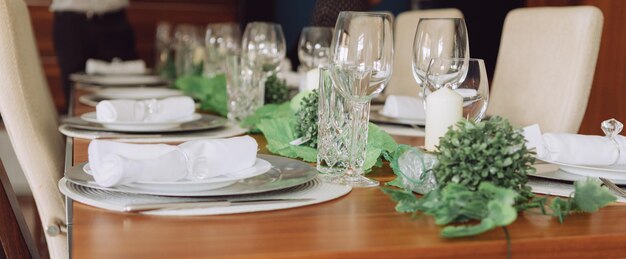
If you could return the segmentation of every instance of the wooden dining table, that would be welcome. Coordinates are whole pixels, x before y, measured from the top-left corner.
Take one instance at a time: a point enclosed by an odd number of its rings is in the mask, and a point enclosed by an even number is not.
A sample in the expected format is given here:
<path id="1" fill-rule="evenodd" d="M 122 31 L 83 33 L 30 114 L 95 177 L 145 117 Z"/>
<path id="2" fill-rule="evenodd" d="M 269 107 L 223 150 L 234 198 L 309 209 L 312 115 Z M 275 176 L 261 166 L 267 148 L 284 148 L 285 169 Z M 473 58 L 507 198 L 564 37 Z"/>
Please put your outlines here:
<path id="1" fill-rule="evenodd" d="M 354 188 L 348 195 L 327 202 L 308 206 L 274 211 L 214 216 L 154 216 L 131 213 L 121 213 L 93 207 L 68 199 L 68 234 L 72 258 L 324 258 L 505 258 L 507 254 L 507 243 L 504 231 L 500 228 L 472 237 L 449 239 L 440 236 L 441 227 L 436 225 L 431 216 L 403 214 L 394 211 L 395 203 L 378 188 Z M 551 217 L 529 212 L 520 213 L 516 221 L 507 227 L 511 241 L 512 258 L 626 258 L 626 206 L 614 203 L 593 214 L 576 214 L 567 218 L 563 224 Z M 68 138 L 66 166 L 71 166 L 88 160 L 87 149 L 89 140 Z M 396 178 L 388 165 L 375 169 L 368 176 L 385 183 Z M 78 115 L 95 109 L 79 103 L 77 97 L 86 92 L 76 91 L 73 100 L 72 114 Z M 394 136 L 396 142 L 416 146 L 423 144 L 423 138 Z M 258 141 L 261 153 L 271 154 L 265 147 L 266 141 L 262 135 L 251 135 Z"/>

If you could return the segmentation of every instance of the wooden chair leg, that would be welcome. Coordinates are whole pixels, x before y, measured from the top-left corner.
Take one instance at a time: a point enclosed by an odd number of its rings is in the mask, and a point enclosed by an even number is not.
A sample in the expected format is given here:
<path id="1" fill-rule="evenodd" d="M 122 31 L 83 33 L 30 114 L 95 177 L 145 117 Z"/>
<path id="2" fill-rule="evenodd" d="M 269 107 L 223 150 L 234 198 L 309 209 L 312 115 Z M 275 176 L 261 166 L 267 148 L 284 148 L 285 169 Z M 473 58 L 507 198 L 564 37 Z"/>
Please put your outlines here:
<path id="1" fill-rule="evenodd" d="M 6 258 L 39 258 L 38 252 L 22 213 L 16 196 L 10 183 L 1 160 L 0 162 L 0 241 L 3 253 Z"/>

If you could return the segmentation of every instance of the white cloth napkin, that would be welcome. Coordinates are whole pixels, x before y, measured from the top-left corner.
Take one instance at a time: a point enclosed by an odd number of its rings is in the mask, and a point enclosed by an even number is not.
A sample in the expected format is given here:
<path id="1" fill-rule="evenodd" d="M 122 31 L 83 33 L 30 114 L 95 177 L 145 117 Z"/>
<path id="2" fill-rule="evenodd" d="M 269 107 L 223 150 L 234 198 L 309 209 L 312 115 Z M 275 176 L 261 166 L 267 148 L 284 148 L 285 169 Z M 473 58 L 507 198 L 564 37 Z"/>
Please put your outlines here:
<path id="1" fill-rule="evenodd" d="M 195 111 L 195 104 L 192 98 L 185 96 L 179 96 L 175 97 L 171 97 L 160 100 L 153 99 L 147 100 L 126 100 L 122 99 L 112 100 L 107 100 L 99 102 L 96 107 L 96 116 L 98 121 L 107 122 L 125 121 L 130 122 L 136 121 L 157 122 L 163 122 L 170 121 L 186 117 L 192 115 Z"/>
<path id="2" fill-rule="evenodd" d="M 146 74 L 146 63 L 142 60 L 137 60 L 123 61 L 115 59 L 111 62 L 93 59 L 88 59 L 86 63 L 86 73 L 89 74 L 117 75 Z"/>
<path id="3" fill-rule="evenodd" d="M 612 165 L 615 161 L 617 165 L 626 165 L 626 137 L 619 135 L 614 138 L 618 144 L 620 149 L 618 152 L 618 146 L 608 138 L 601 136 L 559 133 L 546 133 L 542 134 L 538 125 L 533 125 L 528 127 L 524 128 L 524 135 L 527 141 L 527 148 L 536 148 L 538 158 L 544 160 L 576 165 L 603 166 Z"/>
<path id="4" fill-rule="evenodd" d="M 412 97 L 408 96 L 394 95 L 389 95 L 386 100 L 383 108 L 380 113 L 385 116 L 394 118 L 411 119 L 420 120 L 424 120 L 426 116 L 424 108 L 423 101 L 417 98 Z"/>
<path id="5" fill-rule="evenodd" d="M 242 136 L 226 139 L 195 140 L 183 143 L 177 146 L 162 144 L 131 144 L 111 141 L 93 140 L 88 147 L 89 165 L 91 169 L 91 173 L 98 184 L 105 187 L 109 187 L 121 184 L 140 181 L 163 182 L 175 181 L 183 179 L 196 180 L 234 173 L 251 167 L 255 164 L 258 146 L 256 140 L 249 136 Z"/>

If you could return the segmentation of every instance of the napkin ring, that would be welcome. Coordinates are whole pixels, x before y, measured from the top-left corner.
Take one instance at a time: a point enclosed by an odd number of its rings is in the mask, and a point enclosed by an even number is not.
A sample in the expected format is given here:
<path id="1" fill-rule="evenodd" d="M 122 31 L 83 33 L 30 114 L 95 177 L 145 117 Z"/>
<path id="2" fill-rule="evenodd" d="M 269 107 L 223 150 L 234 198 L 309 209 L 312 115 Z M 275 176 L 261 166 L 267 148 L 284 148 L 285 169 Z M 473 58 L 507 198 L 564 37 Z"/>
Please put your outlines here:
<path id="1" fill-rule="evenodd" d="M 149 100 L 145 100 L 138 103 L 140 106 L 144 111 L 144 121 L 151 121 L 152 119 L 153 115 L 159 112 L 159 104 L 157 99 L 147 99 Z"/>
<path id="2" fill-rule="evenodd" d="M 177 145 L 175 150 L 181 153 L 183 156 L 185 160 L 185 164 L 187 173 L 187 176 L 191 175 L 192 171 L 191 166 L 191 160 L 189 156 L 183 149 L 178 146 Z"/>
<path id="3" fill-rule="evenodd" d="M 607 138 L 612 142 L 613 142 L 617 150 L 617 156 L 614 161 L 611 165 L 614 165 L 618 163 L 620 159 L 621 153 L 621 148 L 619 144 L 615 138 L 622 130 L 623 128 L 623 124 L 613 118 L 612 119 L 606 120 L 601 123 L 601 127 Z"/>

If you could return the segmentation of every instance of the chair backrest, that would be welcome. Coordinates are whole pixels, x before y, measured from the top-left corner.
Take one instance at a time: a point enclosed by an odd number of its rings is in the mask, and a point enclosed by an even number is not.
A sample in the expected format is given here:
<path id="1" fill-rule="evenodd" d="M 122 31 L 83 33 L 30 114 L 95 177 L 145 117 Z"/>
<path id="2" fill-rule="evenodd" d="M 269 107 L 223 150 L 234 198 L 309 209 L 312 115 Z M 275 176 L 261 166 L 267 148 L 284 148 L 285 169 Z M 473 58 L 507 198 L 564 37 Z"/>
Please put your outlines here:
<path id="1" fill-rule="evenodd" d="M 406 11 L 399 14 L 395 19 L 394 38 L 394 48 L 395 50 L 392 76 L 387 87 L 384 91 L 386 95 L 404 95 L 417 97 L 420 89 L 413 76 L 412 67 L 412 61 L 413 43 L 418 22 L 422 18 L 463 18 L 463 14 L 460 10 L 452 8 L 440 9 L 422 10 Z"/>
<path id="2" fill-rule="evenodd" d="M 586 108 L 595 70 L 603 24 L 603 14 L 598 8 L 591 6 L 577 6 L 575 7 L 547 7 L 515 9 L 507 14 L 504 24 L 501 42 L 492 84 L 492 91 L 487 114 L 507 117 L 515 126 L 525 126 L 538 123 L 544 132 L 559 132 L 576 133 L 580 127 Z"/>
<path id="3" fill-rule="evenodd" d="M 58 125 L 56 110 L 52 100 L 51 94 L 45 80 L 37 50 L 27 7 L 23 0 L 0 0 L 0 112 L 19 163 L 22 168 L 33 194 L 43 227 L 57 226 L 65 221 L 64 199 L 56 186 L 63 173 L 64 141 L 57 129 Z M 67 258 L 67 236 L 63 234 L 53 236 L 48 234 L 46 238 L 51 258 Z"/>
<path id="4" fill-rule="evenodd" d="M 0 258 L 39 258 L 38 252 L 23 215 L 19 206 L 17 198 L 10 183 L 4 167 L 2 161 L 0 161 L 0 242 Z"/>

